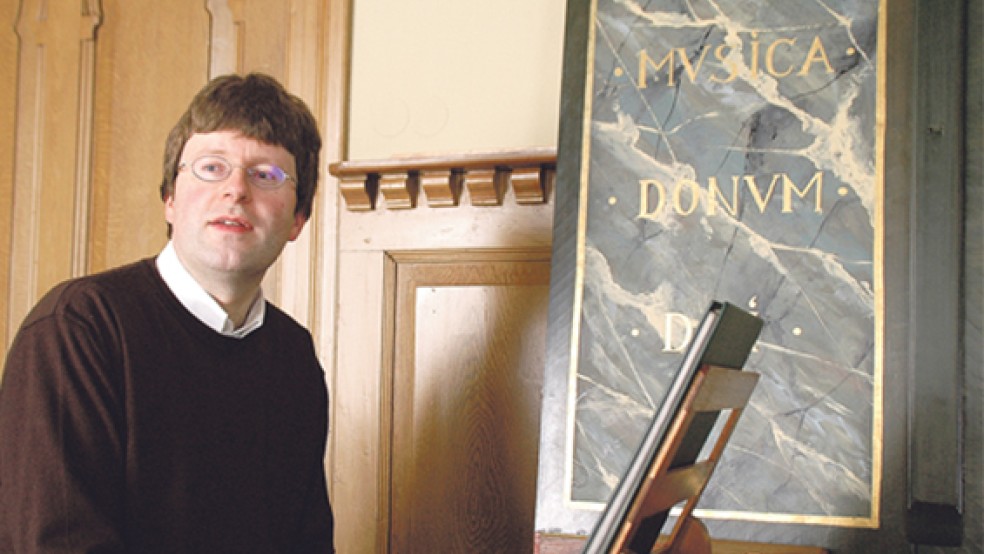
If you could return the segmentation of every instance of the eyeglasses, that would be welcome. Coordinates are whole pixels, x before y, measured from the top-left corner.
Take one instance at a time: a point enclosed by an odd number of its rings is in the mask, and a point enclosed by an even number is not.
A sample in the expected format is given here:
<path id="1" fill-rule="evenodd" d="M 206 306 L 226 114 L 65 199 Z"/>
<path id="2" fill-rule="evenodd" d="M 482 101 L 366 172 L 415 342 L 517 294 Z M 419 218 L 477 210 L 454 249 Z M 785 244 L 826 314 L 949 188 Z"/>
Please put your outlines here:
<path id="1" fill-rule="evenodd" d="M 248 167 L 233 164 L 221 156 L 213 155 L 204 155 L 192 161 L 190 167 L 193 174 L 202 181 L 211 182 L 220 182 L 229 178 L 233 170 L 237 168 L 244 170 L 248 182 L 257 188 L 272 190 L 281 187 L 286 181 L 290 180 L 296 183 L 296 179 L 274 164 L 259 164 Z M 185 161 L 176 168 L 180 171 L 189 166 Z"/>

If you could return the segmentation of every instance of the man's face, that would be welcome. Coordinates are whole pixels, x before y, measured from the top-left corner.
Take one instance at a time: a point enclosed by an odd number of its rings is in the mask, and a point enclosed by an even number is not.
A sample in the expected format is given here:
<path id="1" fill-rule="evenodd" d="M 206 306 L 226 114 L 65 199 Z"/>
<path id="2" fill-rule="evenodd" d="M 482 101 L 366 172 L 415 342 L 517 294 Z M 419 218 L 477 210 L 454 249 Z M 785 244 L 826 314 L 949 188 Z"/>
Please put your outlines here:
<path id="1" fill-rule="evenodd" d="M 302 214 L 295 214 L 296 194 L 294 182 L 289 180 L 277 189 L 263 189 L 250 184 L 242 167 L 252 167 L 261 164 L 273 164 L 296 178 L 295 158 L 285 149 L 245 137 L 235 131 L 219 131 L 192 135 L 185 145 L 180 160 L 185 166 L 177 175 L 173 194 L 165 200 L 165 218 L 172 226 L 172 240 L 179 258 L 191 274 L 203 285 L 221 280 L 243 285 L 258 285 L 268 267 L 276 260 L 286 243 L 297 238 L 306 220 Z M 215 182 L 204 181 L 196 176 L 191 169 L 192 162 L 204 155 L 220 156 L 236 167 L 228 178 Z"/>

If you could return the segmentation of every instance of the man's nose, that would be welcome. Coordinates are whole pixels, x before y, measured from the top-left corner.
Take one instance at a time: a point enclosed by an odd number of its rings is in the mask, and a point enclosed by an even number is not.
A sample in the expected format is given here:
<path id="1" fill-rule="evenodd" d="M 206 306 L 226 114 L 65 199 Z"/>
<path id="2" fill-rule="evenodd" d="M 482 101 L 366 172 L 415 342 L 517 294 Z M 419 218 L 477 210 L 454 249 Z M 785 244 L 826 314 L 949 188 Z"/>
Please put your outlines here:
<path id="1" fill-rule="evenodd" d="M 249 199 L 251 192 L 251 188 L 246 169 L 241 167 L 233 167 L 231 172 L 227 178 L 221 183 L 223 195 L 232 197 L 237 200 Z"/>

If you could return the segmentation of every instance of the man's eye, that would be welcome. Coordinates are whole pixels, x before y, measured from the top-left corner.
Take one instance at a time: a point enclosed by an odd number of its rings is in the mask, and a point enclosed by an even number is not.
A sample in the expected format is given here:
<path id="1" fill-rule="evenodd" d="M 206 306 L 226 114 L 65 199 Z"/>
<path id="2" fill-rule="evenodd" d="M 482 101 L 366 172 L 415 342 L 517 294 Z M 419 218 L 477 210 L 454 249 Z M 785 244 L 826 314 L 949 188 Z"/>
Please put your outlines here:
<path id="1" fill-rule="evenodd" d="M 206 173 L 213 174 L 221 174 L 223 171 L 223 165 L 216 163 L 207 163 L 200 166 L 199 171 Z"/>
<path id="2" fill-rule="evenodd" d="M 284 172 L 275 166 L 258 166 L 251 169 L 254 178 L 265 183 L 273 184 L 281 182 L 284 178 Z"/>

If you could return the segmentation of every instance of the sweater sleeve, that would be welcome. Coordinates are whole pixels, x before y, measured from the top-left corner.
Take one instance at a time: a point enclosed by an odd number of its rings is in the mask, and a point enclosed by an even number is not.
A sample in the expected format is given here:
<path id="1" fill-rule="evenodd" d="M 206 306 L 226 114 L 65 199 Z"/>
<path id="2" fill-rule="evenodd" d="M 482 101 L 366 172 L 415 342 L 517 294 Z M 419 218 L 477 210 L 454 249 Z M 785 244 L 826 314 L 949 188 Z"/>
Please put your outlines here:
<path id="1" fill-rule="evenodd" d="M 324 469 L 319 466 L 310 479 L 311 486 L 308 490 L 304 510 L 302 514 L 301 528 L 297 538 L 297 545 L 293 551 L 298 554 L 330 554 L 335 552 L 333 539 L 334 523 L 332 510 L 328 499 Z"/>
<path id="2" fill-rule="evenodd" d="M 114 367 L 119 356 L 107 354 L 107 337 L 113 334 L 98 324 L 98 314 L 86 317 L 56 309 L 38 315 L 38 307 L 19 332 L 8 354 L 0 390 L 0 509 L 0 551 L 17 554 L 64 553 L 124 553 L 121 527 L 124 498 L 123 442 L 120 369 Z"/>
<path id="3" fill-rule="evenodd" d="M 297 543 L 293 551 L 298 554 L 334 554 L 334 517 L 328 494 L 326 475 L 322 459 L 326 446 L 328 427 L 328 395 L 323 383 L 323 373 L 319 363 L 309 334 L 304 332 L 304 347 L 298 351 L 306 351 L 311 375 L 317 384 L 312 383 L 309 390 L 318 390 L 317 412 L 308 420 L 318 422 L 316 427 L 319 438 L 316 451 L 319 455 L 317 459 L 309 459 L 307 473 L 306 486 L 297 536 Z"/>

